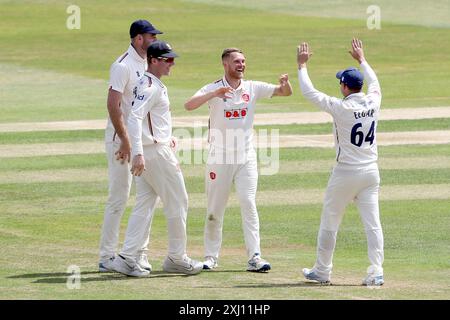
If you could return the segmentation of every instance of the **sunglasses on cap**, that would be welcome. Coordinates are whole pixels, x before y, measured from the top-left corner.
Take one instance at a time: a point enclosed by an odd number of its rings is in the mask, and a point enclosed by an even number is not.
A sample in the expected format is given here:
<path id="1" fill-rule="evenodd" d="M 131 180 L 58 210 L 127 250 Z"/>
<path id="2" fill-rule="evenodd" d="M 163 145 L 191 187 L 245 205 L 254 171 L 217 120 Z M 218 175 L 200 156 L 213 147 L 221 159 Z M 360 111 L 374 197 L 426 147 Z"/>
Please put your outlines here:
<path id="1" fill-rule="evenodd" d="M 161 60 L 162 60 L 168 63 L 173 63 L 175 59 L 176 58 L 170 57 L 171 58 L 165 57 L 159 57 L 156 59 Z"/>

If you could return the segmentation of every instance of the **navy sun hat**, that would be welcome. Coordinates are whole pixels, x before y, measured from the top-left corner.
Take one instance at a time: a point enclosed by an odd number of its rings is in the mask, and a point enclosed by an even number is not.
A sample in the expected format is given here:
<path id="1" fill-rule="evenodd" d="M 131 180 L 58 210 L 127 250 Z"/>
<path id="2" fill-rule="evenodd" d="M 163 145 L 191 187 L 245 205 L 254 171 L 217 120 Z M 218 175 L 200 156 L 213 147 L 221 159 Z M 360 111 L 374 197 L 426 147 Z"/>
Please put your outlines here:
<path id="1" fill-rule="evenodd" d="M 179 56 L 174 52 L 173 51 L 171 46 L 167 43 L 163 41 L 159 40 L 157 40 L 150 44 L 150 45 L 147 50 L 147 56 L 157 58 L 161 57 L 168 58 L 174 58 Z"/>
<path id="2" fill-rule="evenodd" d="M 350 88 L 361 88 L 363 85 L 364 76 L 363 75 L 358 69 L 353 67 L 350 67 L 346 69 L 338 72 L 337 71 L 336 78 L 338 79 L 345 84 Z"/>
<path id="3" fill-rule="evenodd" d="M 133 38 L 137 36 L 139 34 L 143 34 L 147 33 L 152 34 L 160 34 L 164 33 L 160 31 L 155 28 L 149 21 L 145 20 L 136 20 L 131 24 L 130 29 L 130 37 Z"/>

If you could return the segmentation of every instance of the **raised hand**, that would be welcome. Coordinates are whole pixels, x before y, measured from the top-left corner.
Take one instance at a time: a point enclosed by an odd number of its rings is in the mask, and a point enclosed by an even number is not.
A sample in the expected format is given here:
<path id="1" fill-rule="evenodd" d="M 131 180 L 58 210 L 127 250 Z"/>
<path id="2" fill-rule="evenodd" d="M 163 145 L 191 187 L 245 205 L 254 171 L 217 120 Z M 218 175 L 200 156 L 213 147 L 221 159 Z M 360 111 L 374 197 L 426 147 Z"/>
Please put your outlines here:
<path id="1" fill-rule="evenodd" d="M 289 80 L 288 74 L 282 74 L 279 78 L 279 82 L 281 86 L 286 86 L 288 84 Z"/>
<path id="2" fill-rule="evenodd" d="M 356 38 L 353 38 L 352 41 L 351 46 L 352 44 L 352 50 L 350 51 L 349 52 L 354 59 L 361 63 L 365 60 L 363 48 L 362 41 Z"/>
<path id="3" fill-rule="evenodd" d="M 299 66 L 304 65 L 309 59 L 312 55 L 314 53 L 310 52 L 310 51 L 308 43 L 304 42 L 297 47 L 297 62 Z"/>

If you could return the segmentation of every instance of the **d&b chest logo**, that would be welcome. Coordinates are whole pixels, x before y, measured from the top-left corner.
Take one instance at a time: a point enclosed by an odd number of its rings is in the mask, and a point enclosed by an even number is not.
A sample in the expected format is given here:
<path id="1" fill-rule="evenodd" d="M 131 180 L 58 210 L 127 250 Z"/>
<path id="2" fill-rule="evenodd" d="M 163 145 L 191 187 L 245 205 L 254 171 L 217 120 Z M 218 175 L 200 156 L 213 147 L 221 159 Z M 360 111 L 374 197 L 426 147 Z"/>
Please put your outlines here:
<path id="1" fill-rule="evenodd" d="M 242 119 L 243 118 L 247 115 L 248 109 L 246 108 L 240 108 L 236 109 L 224 110 L 224 117 L 230 120 Z"/>

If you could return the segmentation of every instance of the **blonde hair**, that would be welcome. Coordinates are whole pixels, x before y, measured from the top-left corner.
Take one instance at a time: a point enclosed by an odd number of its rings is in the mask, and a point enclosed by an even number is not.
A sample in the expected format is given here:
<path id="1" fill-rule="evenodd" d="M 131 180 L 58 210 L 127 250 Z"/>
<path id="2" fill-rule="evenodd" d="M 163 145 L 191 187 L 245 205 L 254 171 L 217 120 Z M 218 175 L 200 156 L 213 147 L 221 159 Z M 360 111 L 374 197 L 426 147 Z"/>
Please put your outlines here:
<path id="1" fill-rule="evenodd" d="M 229 54 L 236 52 L 240 53 L 244 54 L 243 53 L 240 49 L 236 48 L 227 48 L 223 50 L 222 55 L 222 60 L 223 60 L 228 57 L 231 55 Z"/>

